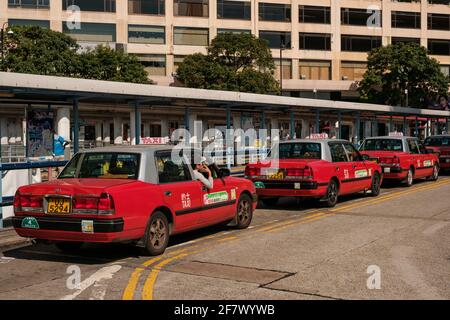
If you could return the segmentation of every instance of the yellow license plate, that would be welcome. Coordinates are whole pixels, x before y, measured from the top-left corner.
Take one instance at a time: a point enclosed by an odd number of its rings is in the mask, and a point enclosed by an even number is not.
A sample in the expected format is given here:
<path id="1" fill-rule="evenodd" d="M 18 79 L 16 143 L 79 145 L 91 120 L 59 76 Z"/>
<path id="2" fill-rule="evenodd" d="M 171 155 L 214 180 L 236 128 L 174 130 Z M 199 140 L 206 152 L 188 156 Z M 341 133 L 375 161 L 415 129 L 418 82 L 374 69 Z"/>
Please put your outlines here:
<path id="1" fill-rule="evenodd" d="M 267 177 L 270 179 L 284 179 L 285 175 L 284 176 L 284 171 L 281 170 L 276 173 L 272 174 Z"/>
<path id="2" fill-rule="evenodd" d="M 51 199 L 48 199 L 47 213 L 70 213 L 70 199 L 66 199 L 55 198 Z"/>

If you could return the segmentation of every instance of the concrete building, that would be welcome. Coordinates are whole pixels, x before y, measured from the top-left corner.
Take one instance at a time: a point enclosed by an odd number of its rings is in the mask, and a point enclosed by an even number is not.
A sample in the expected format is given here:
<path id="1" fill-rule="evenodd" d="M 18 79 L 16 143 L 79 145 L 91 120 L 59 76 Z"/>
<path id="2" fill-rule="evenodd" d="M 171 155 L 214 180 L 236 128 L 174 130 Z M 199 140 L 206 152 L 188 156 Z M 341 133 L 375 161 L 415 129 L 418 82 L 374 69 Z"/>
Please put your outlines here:
<path id="1" fill-rule="evenodd" d="M 360 80 L 366 68 L 367 52 L 372 48 L 390 43 L 414 41 L 428 48 L 431 55 L 441 63 L 443 72 L 448 75 L 450 71 L 450 0 L 237 0 L 25 0 L 1 0 L 0 5 L 0 23 L 7 22 L 11 25 L 20 24 L 34 24 L 70 34 L 85 46 L 104 43 L 126 49 L 128 53 L 137 54 L 154 80 L 160 85 L 172 85 L 177 66 L 186 55 L 198 52 L 205 52 L 205 47 L 219 32 L 249 32 L 269 41 L 277 66 L 276 76 L 280 78 L 280 69 L 283 69 L 283 89 L 286 95 L 298 97 L 313 97 L 336 100 L 350 100 L 355 98 L 355 81 Z"/>

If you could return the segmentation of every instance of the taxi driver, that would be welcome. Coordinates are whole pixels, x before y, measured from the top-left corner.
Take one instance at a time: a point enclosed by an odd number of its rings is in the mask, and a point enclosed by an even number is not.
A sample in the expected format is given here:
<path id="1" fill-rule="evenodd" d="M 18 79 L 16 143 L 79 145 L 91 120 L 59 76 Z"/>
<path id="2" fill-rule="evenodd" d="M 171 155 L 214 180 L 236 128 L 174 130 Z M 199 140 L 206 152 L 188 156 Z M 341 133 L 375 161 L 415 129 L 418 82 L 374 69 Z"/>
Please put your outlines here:
<path id="1" fill-rule="evenodd" d="M 199 180 L 207 187 L 205 188 L 212 189 L 213 187 L 213 179 L 211 171 L 208 166 L 206 162 L 206 158 L 202 156 L 200 163 L 194 164 L 192 164 L 194 179 L 195 180 Z"/>

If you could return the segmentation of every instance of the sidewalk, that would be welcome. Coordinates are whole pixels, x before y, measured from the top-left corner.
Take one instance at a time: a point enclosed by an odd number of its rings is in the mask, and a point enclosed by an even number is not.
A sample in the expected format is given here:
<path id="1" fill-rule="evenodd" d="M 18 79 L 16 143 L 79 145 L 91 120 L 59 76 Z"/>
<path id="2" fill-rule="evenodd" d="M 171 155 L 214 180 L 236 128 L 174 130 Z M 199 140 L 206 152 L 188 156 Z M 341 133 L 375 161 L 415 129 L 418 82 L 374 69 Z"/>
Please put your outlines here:
<path id="1" fill-rule="evenodd" d="M 18 236 L 14 229 L 11 227 L 8 228 L 0 229 L 0 252 L 6 251 L 6 250 L 31 244 L 31 239 L 25 238 Z"/>

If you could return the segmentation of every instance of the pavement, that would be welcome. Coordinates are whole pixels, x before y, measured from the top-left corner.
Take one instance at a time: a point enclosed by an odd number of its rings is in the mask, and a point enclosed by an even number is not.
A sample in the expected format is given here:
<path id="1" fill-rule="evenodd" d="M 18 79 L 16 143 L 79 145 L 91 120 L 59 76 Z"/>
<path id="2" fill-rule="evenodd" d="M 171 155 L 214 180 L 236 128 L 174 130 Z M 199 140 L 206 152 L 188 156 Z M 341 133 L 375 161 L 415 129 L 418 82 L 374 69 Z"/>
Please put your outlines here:
<path id="1" fill-rule="evenodd" d="M 87 245 L 77 254 L 66 254 L 49 245 L 37 244 L 5 251 L 0 256 L 0 299 L 89 299 L 93 300 L 114 299 L 120 300 L 215 299 L 223 300 L 236 299 L 419 299 L 450 299 L 450 203 L 448 199 L 450 192 L 450 176 L 443 176 L 436 182 L 420 181 L 410 188 L 393 185 L 385 185 L 380 196 L 375 198 L 362 194 L 342 197 L 338 205 L 331 209 L 317 208 L 315 202 L 286 198 L 274 207 L 264 207 L 261 203 L 256 211 L 250 229 L 240 230 L 217 226 L 173 237 L 169 247 L 163 255 L 155 257 L 142 256 L 135 247 L 123 244 Z"/>
<path id="2" fill-rule="evenodd" d="M 5 251 L 9 249 L 14 248 L 30 245 L 32 243 L 32 239 L 24 238 L 18 236 L 14 229 L 11 227 L 6 228 L 0 229 L 0 252 Z"/>

